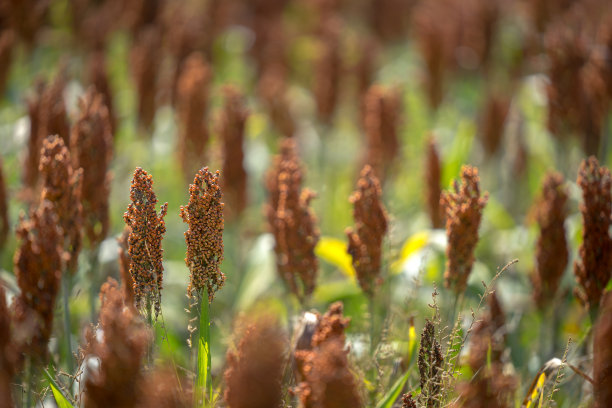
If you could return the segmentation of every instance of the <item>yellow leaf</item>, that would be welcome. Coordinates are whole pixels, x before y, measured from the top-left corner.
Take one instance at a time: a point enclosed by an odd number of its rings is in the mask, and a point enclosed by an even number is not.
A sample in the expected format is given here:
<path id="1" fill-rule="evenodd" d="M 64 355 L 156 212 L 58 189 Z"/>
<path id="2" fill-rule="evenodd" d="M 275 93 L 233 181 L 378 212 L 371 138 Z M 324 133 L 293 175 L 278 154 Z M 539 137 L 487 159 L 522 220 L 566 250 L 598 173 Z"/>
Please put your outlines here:
<path id="1" fill-rule="evenodd" d="M 351 256 L 347 253 L 348 246 L 344 241 L 331 237 L 321 237 L 318 242 L 315 248 L 315 254 L 320 258 L 337 267 L 347 276 L 353 278 L 355 277 L 355 271 L 353 266 Z"/>
<path id="2" fill-rule="evenodd" d="M 429 242 L 430 232 L 431 231 L 426 230 L 417 232 L 408 238 L 403 245 L 400 252 L 400 256 L 392 265 L 392 271 L 395 275 L 400 273 L 405 262 L 413 255 L 425 247 L 426 247 Z"/>
<path id="3" fill-rule="evenodd" d="M 532 385 L 533 388 L 530 393 L 527 401 L 525 405 L 526 408 L 531 408 L 537 399 L 538 401 L 538 408 L 542 407 L 543 399 L 543 389 L 546 379 L 546 374 L 542 371 L 537 378 L 535 385 L 536 386 Z M 540 396 L 539 401 L 538 396 Z"/>

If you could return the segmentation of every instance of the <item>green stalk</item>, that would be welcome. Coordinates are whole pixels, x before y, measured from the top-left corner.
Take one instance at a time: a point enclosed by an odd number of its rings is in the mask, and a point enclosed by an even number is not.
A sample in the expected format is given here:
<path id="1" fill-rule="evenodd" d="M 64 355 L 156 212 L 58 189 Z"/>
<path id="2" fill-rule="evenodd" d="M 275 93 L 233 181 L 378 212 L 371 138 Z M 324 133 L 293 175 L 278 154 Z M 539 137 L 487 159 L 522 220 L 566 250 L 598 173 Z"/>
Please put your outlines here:
<path id="1" fill-rule="evenodd" d="M 62 281 L 63 305 L 64 311 L 63 315 L 66 346 L 67 360 L 67 367 L 70 374 L 74 373 L 74 366 L 71 343 L 71 326 L 70 317 L 69 300 L 71 284 L 71 271 L 65 271 L 62 277 Z"/>
<path id="2" fill-rule="evenodd" d="M 374 295 L 367 295 L 368 301 L 368 312 L 370 316 L 370 355 L 373 356 L 375 349 L 375 327 L 374 320 L 375 312 Z"/>
<path id="3" fill-rule="evenodd" d="M 27 356 L 26 363 L 26 403 L 25 408 L 30 408 L 32 405 L 32 390 L 34 386 L 33 375 L 32 358 Z"/>
<path id="4" fill-rule="evenodd" d="M 207 291 L 202 291 L 200 298 L 200 316 L 198 330 L 197 367 L 196 376 L 195 406 L 204 408 L 208 406 L 207 401 L 208 394 L 208 401 L 212 401 L 211 357 L 210 350 L 210 308 Z"/>
<path id="5" fill-rule="evenodd" d="M 89 273 L 89 280 L 90 284 L 89 288 L 90 302 L 90 312 L 91 322 L 96 322 L 96 303 L 98 287 L 97 281 L 98 259 L 98 247 L 95 248 L 91 249 L 89 256 L 89 261 L 90 266 Z"/>

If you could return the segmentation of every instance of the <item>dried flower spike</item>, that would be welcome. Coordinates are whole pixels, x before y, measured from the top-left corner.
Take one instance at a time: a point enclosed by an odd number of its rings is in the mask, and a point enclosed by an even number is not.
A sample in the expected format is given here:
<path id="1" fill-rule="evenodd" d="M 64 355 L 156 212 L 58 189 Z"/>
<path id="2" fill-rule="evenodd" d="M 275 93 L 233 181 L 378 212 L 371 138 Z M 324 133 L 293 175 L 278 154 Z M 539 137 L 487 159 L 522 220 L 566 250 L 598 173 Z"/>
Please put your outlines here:
<path id="1" fill-rule="evenodd" d="M 447 257 L 445 275 L 445 286 L 452 289 L 458 294 L 463 292 L 467 285 L 467 281 L 474 262 L 474 251 L 478 241 L 478 230 L 482 216 L 482 212 L 488 199 L 487 193 L 481 196 L 479 186 L 479 179 L 477 167 L 463 166 L 461 170 L 462 183 L 460 187 L 456 180 L 454 184 L 454 191 L 443 192 L 441 202 L 446 214 L 446 233 L 448 241 L 446 252 Z"/>
<path id="2" fill-rule="evenodd" d="M 167 213 L 167 202 L 162 207 L 158 216 L 155 208 L 158 200 L 152 188 L 153 184 L 152 176 L 139 167 L 135 170 L 130 191 L 131 202 L 123 216 L 127 225 L 131 230 L 128 240 L 128 253 L 131 259 L 130 268 L 130 273 L 134 282 L 134 293 L 136 306 L 139 310 L 144 306 L 142 301 L 146 301 L 147 314 L 151 314 L 150 305 L 154 305 L 156 317 L 159 313 L 161 308 L 161 294 L 163 277 L 162 250 L 161 241 L 166 230 L 164 218 Z"/>
<path id="3" fill-rule="evenodd" d="M 114 279 L 110 278 L 107 282 L 103 284 L 100 292 L 101 306 L 99 322 L 97 329 L 98 333 L 89 332 L 87 336 L 87 345 L 84 351 L 84 357 L 95 356 L 100 360 L 99 368 L 85 378 L 84 408 L 121 407 L 135 407 L 141 396 L 139 392 L 143 379 L 141 368 L 141 363 L 146 352 L 150 336 L 144 324 L 132 308 L 126 307 L 122 293 Z"/>
<path id="4" fill-rule="evenodd" d="M 187 253 L 185 261 L 191 272 L 188 294 L 190 297 L 199 296 L 207 296 L 209 303 L 213 300 L 215 294 L 223 285 L 225 281 L 225 275 L 218 269 L 223 258 L 223 232 L 224 228 L 222 194 L 219 181 L 219 170 L 213 175 L 206 166 L 198 172 L 189 188 L 190 196 L 189 203 L 185 206 L 181 206 L 180 214 L 184 222 L 188 224 L 190 228 L 184 233 L 187 246 Z"/>
<path id="5" fill-rule="evenodd" d="M 420 376 L 421 395 L 420 397 L 424 402 L 426 407 L 428 408 L 437 406 L 438 396 L 441 390 L 443 358 L 440 345 L 436 337 L 434 324 L 428 319 L 422 333 L 418 357 L 418 365 Z"/>
<path id="6" fill-rule="evenodd" d="M 594 408 L 602 408 L 612 406 L 612 309 L 612 292 L 609 291 L 603 295 L 601 303 L 601 312 L 594 330 L 593 351 L 593 376 L 594 384 L 593 388 L 594 394 Z"/>
<path id="7" fill-rule="evenodd" d="M 266 316 L 259 316 L 243 330 L 235 351 L 230 348 L 227 353 L 227 368 L 224 375 L 226 385 L 224 400 L 229 408 L 270 407 L 279 407 L 282 400 L 282 382 L 287 342 L 286 335 L 274 317 Z"/>
<path id="8" fill-rule="evenodd" d="M 245 208 L 247 203 L 247 175 L 244 165 L 244 146 L 245 126 L 248 115 L 248 111 L 245 107 L 243 97 L 240 92 L 236 88 L 229 86 L 224 89 L 225 93 L 225 105 L 221 116 L 219 133 L 223 141 L 223 174 L 222 183 L 226 204 L 226 218 L 233 219 L 239 216 Z"/>
<path id="9" fill-rule="evenodd" d="M 270 197 L 266 210 L 269 224 L 275 239 L 275 248 L 277 267 L 279 273 L 291 291 L 302 301 L 312 294 L 315 288 L 318 264 L 314 249 L 319 238 L 319 232 L 315 225 L 315 217 L 309 205 L 311 199 L 315 197 L 315 193 L 307 189 L 300 190 L 302 179 L 302 170 L 295 149 L 295 141 L 286 138 L 281 145 L 281 155 L 275 159 L 274 165 L 267 175 L 267 187 Z"/>
<path id="10" fill-rule="evenodd" d="M 375 286 L 379 284 L 381 280 L 382 248 L 383 239 L 388 227 L 388 216 L 381 200 L 382 194 L 380 184 L 371 166 L 367 165 L 362 169 L 357 185 L 357 190 L 350 196 L 350 201 L 353 205 L 353 215 L 355 222 L 355 228 L 347 228 L 346 233 L 349 241 L 348 252 L 351 256 L 353 265 L 355 269 L 358 281 L 363 291 L 369 296 L 373 296 Z"/>
<path id="11" fill-rule="evenodd" d="M 536 266 L 532 278 L 534 289 L 534 299 L 537 306 L 541 309 L 553 300 L 568 262 L 569 255 L 567 245 L 564 223 L 567 213 L 566 205 L 568 197 L 568 193 L 562 175 L 558 173 L 550 172 L 543 181 L 542 195 L 537 205 L 536 212 L 536 217 L 540 230 L 540 234 L 536 246 Z"/>
<path id="12" fill-rule="evenodd" d="M 104 103 L 104 96 L 90 88 L 83 99 L 79 101 L 80 114 L 72 129 L 71 146 L 73 164 L 74 168 L 83 168 L 83 184 L 82 195 L 84 228 L 90 248 L 96 247 L 107 236 L 109 228 L 109 201 L 111 176 L 109 172 L 110 163 L 112 159 L 113 141 L 111 126 L 108 110 Z"/>
<path id="13" fill-rule="evenodd" d="M 590 157 L 582 162 L 578 175 L 577 183 L 582 189 L 583 202 L 580 206 L 583 220 L 583 230 L 582 235 L 583 241 L 579 249 L 579 257 L 574 264 L 574 273 L 578 282 L 577 295 L 588 307 L 594 310 L 598 307 L 602 293 L 611 276 L 612 262 L 612 239 L 609 233 L 609 229 L 611 217 L 611 187 L 612 181 L 609 169 L 600 165 L 595 157 Z"/>
<path id="14" fill-rule="evenodd" d="M 21 350 L 35 359 L 44 363 L 48 358 L 48 350 L 47 346 L 52 330 L 55 304 L 60 282 L 64 254 L 62 248 L 63 233 L 53 204 L 44 199 L 36 210 L 31 210 L 29 220 L 21 219 L 17 231 L 17 235 L 21 240 L 21 245 L 15 254 L 14 265 L 17 283 L 21 291 L 13 304 L 16 328 L 15 333 L 15 340 Z"/>
<path id="15" fill-rule="evenodd" d="M 64 233 L 63 245 L 65 252 L 68 257 L 66 268 L 69 273 L 74 274 L 77 268 L 77 263 L 82 244 L 82 223 L 83 225 L 81 197 L 83 169 L 73 170 L 70 154 L 62 139 L 58 135 L 47 137 L 43 142 L 39 170 L 43 184 L 41 198 L 54 204 L 60 225 Z"/>
<path id="16" fill-rule="evenodd" d="M 10 227 L 10 224 L 8 214 L 8 208 L 9 198 L 4 175 L 2 158 L 0 158 L 0 252 L 4 248 Z"/>
<path id="17" fill-rule="evenodd" d="M 441 193 L 442 195 L 441 184 L 441 167 L 440 160 L 436 145 L 433 136 L 429 136 L 427 143 L 425 178 L 425 186 L 427 209 L 432 225 L 432 227 L 438 229 L 444 227 L 444 213 L 440 203 Z"/>

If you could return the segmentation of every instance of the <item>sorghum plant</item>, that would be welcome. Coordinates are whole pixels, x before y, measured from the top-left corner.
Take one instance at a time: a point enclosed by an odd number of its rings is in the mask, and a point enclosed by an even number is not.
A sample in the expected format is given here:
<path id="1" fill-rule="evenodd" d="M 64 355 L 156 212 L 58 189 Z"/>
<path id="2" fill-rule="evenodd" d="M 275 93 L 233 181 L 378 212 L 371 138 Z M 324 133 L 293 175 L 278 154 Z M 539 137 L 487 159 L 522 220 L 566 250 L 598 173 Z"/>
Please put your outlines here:
<path id="1" fill-rule="evenodd" d="M 244 104 L 243 96 L 235 87 L 227 86 L 224 91 L 225 95 L 225 105 L 221 116 L 219 133 L 223 141 L 223 174 L 222 183 L 226 204 L 226 218 L 233 219 L 239 216 L 245 208 L 247 203 L 247 174 L 243 164 L 244 160 L 244 146 L 245 126 L 248 115 L 248 111 Z"/>
<path id="2" fill-rule="evenodd" d="M 320 35 L 320 47 L 319 54 L 316 61 L 314 70 L 315 74 L 315 81 L 313 91 L 316 103 L 318 119 L 325 124 L 329 124 L 333 117 L 337 107 L 340 94 L 339 85 L 341 81 L 342 67 L 342 63 L 340 51 L 341 46 L 340 41 L 341 23 L 336 19 L 326 19 Z"/>
<path id="3" fill-rule="evenodd" d="M 109 201 L 111 176 L 109 169 L 113 152 L 113 139 L 111 131 L 111 123 L 108 110 L 104 103 L 105 96 L 90 88 L 83 99 L 79 101 L 80 114 L 72 129 L 71 148 L 73 168 L 83 168 L 83 178 L 82 197 L 84 228 L 90 249 L 97 247 L 108 234 L 109 226 Z"/>
<path id="4" fill-rule="evenodd" d="M 568 193 L 562 175 L 551 171 L 544 179 L 542 185 L 542 194 L 535 211 L 535 215 L 540 231 L 536 246 L 536 264 L 534 273 L 531 275 L 534 288 L 533 296 L 537 306 L 541 309 L 553 300 L 568 262 L 569 255 L 567 245 L 564 223 L 567 213 L 566 205 L 568 197 Z"/>
<path id="5" fill-rule="evenodd" d="M 131 229 L 126 224 L 121 234 L 117 239 L 118 245 L 118 255 L 119 269 L 123 294 L 126 305 L 134 306 L 134 283 L 130 271 L 130 267 L 131 261 L 129 253 L 129 244 L 128 242 Z"/>
<path id="6" fill-rule="evenodd" d="M 314 249 L 319 238 L 319 232 L 315 224 L 315 217 L 309 205 L 311 199 L 315 197 L 315 193 L 307 189 L 300 190 L 302 182 L 302 170 L 295 149 L 295 141 L 286 138 L 281 144 L 281 154 L 275 160 L 272 168 L 268 173 L 266 182 L 269 195 L 269 201 L 266 210 L 269 225 L 275 239 L 275 248 L 277 268 L 280 275 L 291 291 L 302 303 L 311 295 L 315 287 L 318 268 L 318 261 L 314 253 Z"/>
<path id="7" fill-rule="evenodd" d="M 433 228 L 442 228 L 444 225 L 444 213 L 440 203 L 442 191 L 441 186 L 441 167 L 440 160 L 436 145 L 434 138 L 430 135 L 427 142 L 426 162 L 425 171 L 425 189 L 427 209 L 431 222 Z"/>
<path id="8" fill-rule="evenodd" d="M 11 388 L 14 380 L 13 378 L 17 372 L 19 363 L 19 353 L 13 341 L 12 314 L 7 304 L 6 295 L 4 288 L 4 282 L 0 281 L 0 332 L 2 335 L 0 338 L 0 406 L 7 407 L 14 407 Z"/>
<path id="9" fill-rule="evenodd" d="M 16 40 L 15 35 L 13 31 L 9 29 L 8 30 L 4 29 L 0 35 L 0 93 L 4 93 L 9 75 L 14 53 L 13 51 L 15 47 Z"/>
<path id="10" fill-rule="evenodd" d="M 117 121 L 113 99 L 113 94 L 106 67 L 106 59 L 104 51 L 93 51 L 88 60 L 88 82 L 94 87 L 98 93 L 102 95 L 102 100 L 101 105 L 106 106 L 108 113 L 108 118 L 110 125 L 111 134 L 114 136 L 117 130 Z"/>
<path id="11" fill-rule="evenodd" d="M 137 95 L 137 114 L 139 127 L 147 132 L 151 132 L 156 109 L 157 84 L 159 71 L 159 49 L 161 33 L 159 28 L 154 25 L 150 24 L 137 33 L 131 52 L 131 63 L 133 78 L 136 87 Z"/>
<path id="12" fill-rule="evenodd" d="M 440 406 L 439 395 L 442 383 L 443 359 L 440 345 L 436 337 L 435 328 L 434 324 L 429 320 L 427 320 L 421 336 L 420 346 L 418 356 L 418 365 L 420 376 L 420 381 L 421 393 L 419 397 L 425 407 L 430 408 Z"/>
<path id="13" fill-rule="evenodd" d="M 154 306 L 156 318 L 161 309 L 161 295 L 163 276 L 162 251 L 161 242 L 166 229 L 164 219 L 167 212 L 167 202 L 162 207 L 158 216 L 155 208 L 158 200 L 152 188 L 153 184 L 152 176 L 138 166 L 135 171 L 130 190 L 130 197 L 131 201 L 124 215 L 125 222 L 130 229 L 128 241 L 128 252 L 130 259 L 130 273 L 134 282 L 134 294 L 136 306 L 139 310 L 146 306 L 145 313 L 150 320 L 152 316 L 151 306 Z"/>
<path id="14" fill-rule="evenodd" d="M 594 384 L 593 388 L 594 394 L 594 408 L 602 408 L 611 406 L 612 402 L 612 292 L 608 291 L 603 295 L 601 305 L 601 312 L 594 330 L 593 347 L 593 376 Z"/>
<path id="15" fill-rule="evenodd" d="M 578 175 L 577 183 L 582 189 L 583 202 L 580 206 L 583 222 L 582 243 L 579 249 L 579 258 L 574 263 L 574 273 L 579 286 L 576 291 L 580 300 L 593 310 L 597 309 L 604 289 L 610 278 L 612 266 L 612 239 L 609 233 L 611 218 L 612 203 L 611 190 L 612 180 L 609 169 L 600 165 L 595 157 L 590 157 L 582 162 Z"/>
<path id="16" fill-rule="evenodd" d="M 238 343 L 235 350 L 229 348 L 226 356 L 227 364 L 224 376 L 226 386 L 224 396 L 224 400 L 229 408 L 270 407 L 280 406 L 282 399 L 282 383 L 287 343 L 286 335 L 274 317 L 266 316 L 258 316 L 243 329 Z"/>
<path id="17" fill-rule="evenodd" d="M 10 226 L 8 214 L 8 194 L 4 175 L 3 164 L 1 157 L 0 159 L 0 251 L 3 249 L 7 239 Z"/>
<path id="18" fill-rule="evenodd" d="M 445 275 L 445 286 L 452 289 L 458 294 L 463 293 L 467 285 L 467 281 L 474 262 L 474 251 L 478 241 L 478 230 L 482 216 L 482 212 L 488 199 L 488 194 L 480 195 L 478 169 L 470 166 L 463 166 L 461 170 L 462 183 L 459 187 L 458 181 L 454 180 L 454 191 L 447 191 L 442 193 L 441 202 L 446 214 L 446 233 L 448 241 L 446 252 L 447 257 Z"/>
<path id="19" fill-rule="evenodd" d="M 348 252 L 351 256 L 353 265 L 355 269 L 358 282 L 365 294 L 372 298 L 376 286 L 381 283 L 382 245 L 388 226 L 388 216 L 381 199 L 382 193 L 380 184 L 371 166 L 367 165 L 362 169 L 357 185 L 357 190 L 350 196 L 350 201 L 353 205 L 353 216 L 355 223 L 355 228 L 347 228 L 346 233 L 349 242 L 348 247 Z"/>
<path id="20" fill-rule="evenodd" d="M 490 91 L 487 95 L 485 102 L 480 115 L 480 128 L 479 130 L 481 142 L 487 156 L 491 157 L 497 152 L 502 141 L 507 116 L 509 112 L 511 100 L 503 93 L 499 91 Z"/>
<path id="21" fill-rule="evenodd" d="M 187 295 L 192 298 L 196 297 L 212 302 L 215 292 L 221 288 L 225 281 L 225 275 L 221 272 L 219 267 L 223 257 L 224 246 L 223 241 L 223 231 L 224 227 L 222 195 L 219 171 L 214 174 L 205 167 L 198 172 L 189 188 L 190 196 L 189 203 L 185 206 L 181 206 L 180 214 L 184 222 L 188 224 L 189 228 L 185 233 L 185 239 L 187 246 L 187 251 L 185 262 L 191 272 Z"/>

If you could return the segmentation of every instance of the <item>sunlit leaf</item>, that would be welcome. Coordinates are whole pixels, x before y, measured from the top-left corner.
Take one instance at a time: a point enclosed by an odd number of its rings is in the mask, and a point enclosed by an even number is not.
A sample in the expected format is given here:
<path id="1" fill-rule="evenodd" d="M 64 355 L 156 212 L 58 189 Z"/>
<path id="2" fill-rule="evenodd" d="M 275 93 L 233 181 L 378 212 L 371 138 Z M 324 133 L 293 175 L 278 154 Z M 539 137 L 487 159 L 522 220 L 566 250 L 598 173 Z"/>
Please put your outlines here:
<path id="1" fill-rule="evenodd" d="M 348 247 L 347 242 L 331 237 L 321 237 L 318 242 L 315 248 L 315 253 L 318 257 L 335 266 L 348 277 L 355 278 L 355 271 L 353 266 L 351 256 L 347 253 Z"/>
<path id="2" fill-rule="evenodd" d="M 422 249 L 429 243 L 430 231 L 426 230 L 417 232 L 408 238 L 404 243 L 400 252 L 400 258 L 393 263 L 391 268 L 393 273 L 396 274 L 400 273 L 404 264 L 411 256 L 415 254 Z"/>
<path id="3" fill-rule="evenodd" d="M 403 389 L 405 384 L 408 379 L 410 374 L 410 370 L 408 370 L 403 376 L 399 378 L 383 398 L 377 403 L 376 408 L 391 408 Z"/>
<path id="4" fill-rule="evenodd" d="M 62 393 L 59 386 L 53 378 L 46 369 L 43 372 L 48 381 L 54 397 L 57 404 L 59 408 L 73 408 L 73 406 L 66 397 Z"/>

